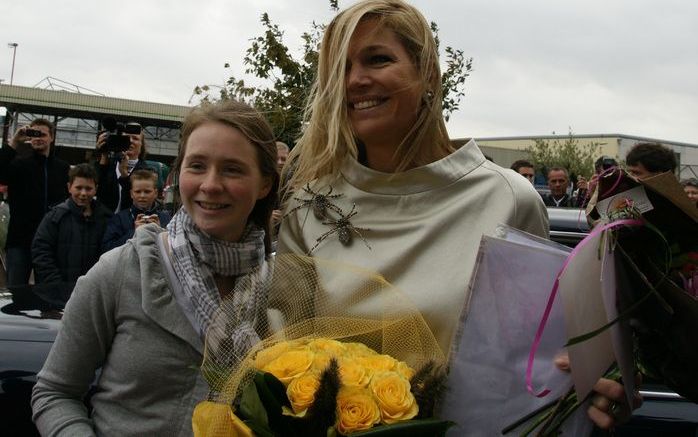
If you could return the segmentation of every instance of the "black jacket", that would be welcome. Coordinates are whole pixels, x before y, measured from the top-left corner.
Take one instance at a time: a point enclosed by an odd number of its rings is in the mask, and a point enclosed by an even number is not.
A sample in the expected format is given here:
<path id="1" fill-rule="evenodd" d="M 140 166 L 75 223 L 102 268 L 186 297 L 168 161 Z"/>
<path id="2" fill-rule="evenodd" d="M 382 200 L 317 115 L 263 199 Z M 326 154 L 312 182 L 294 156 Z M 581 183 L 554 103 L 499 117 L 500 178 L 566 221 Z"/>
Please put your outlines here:
<path id="1" fill-rule="evenodd" d="M 98 178 L 97 197 L 111 212 L 119 212 L 115 210 L 119 204 L 119 199 L 121 199 L 119 210 L 131 208 L 132 202 L 130 195 L 131 184 L 129 176 L 117 177 L 116 172 L 117 161 L 110 159 L 106 165 L 97 164 Z M 159 171 L 152 166 L 145 160 L 139 159 L 131 172 L 140 169 L 148 169 L 157 172 Z M 121 191 L 118 190 L 121 185 Z"/>
<path id="2" fill-rule="evenodd" d="M 98 260 L 101 253 L 101 244 L 107 223 L 112 214 L 107 208 L 96 200 L 92 202 L 92 215 L 88 217 L 84 216 L 81 209 L 70 198 L 53 208 L 42 220 L 32 244 L 32 258 L 34 267 L 36 283 L 74 283 L 80 276 L 85 274 Z"/>
<path id="3" fill-rule="evenodd" d="M 125 209 L 112 216 L 108 222 L 104 236 L 102 246 L 102 251 L 106 252 L 114 248 L 122 245 L 129 239 L 133 237 L 135 229 L 135 220 L 138 214 L 152 215 L 157 213 L 161 228 L 166 227 L 171 218 L 170 214 L 162 209 L 161 205 L 156 202 L 153 208 L 149 210 L 142 210 L 133 205 L 129 209 Z"/>
<path id="4" fill-rule="evenodd" d="M 17 152 L 8 145 L 0 149 L 0 183 L 7 185 L 9 198 L 10 216 L 6 247 L 30 246 L 36 230 L 44 215 L 53 206 L 65 200 L 68 195 L 67 191 L 69 164 L 51 155 L 47 158 L 35 152 L 26 157 L 17 157 Z"/>

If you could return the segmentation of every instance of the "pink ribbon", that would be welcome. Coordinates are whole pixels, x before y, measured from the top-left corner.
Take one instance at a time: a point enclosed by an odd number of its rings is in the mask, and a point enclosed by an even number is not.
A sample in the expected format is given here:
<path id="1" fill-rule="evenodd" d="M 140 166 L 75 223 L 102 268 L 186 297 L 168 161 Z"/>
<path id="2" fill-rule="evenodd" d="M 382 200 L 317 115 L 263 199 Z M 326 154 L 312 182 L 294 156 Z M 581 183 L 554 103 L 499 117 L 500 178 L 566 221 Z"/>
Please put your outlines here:
<path id="1" fill-rule="evenodd" d="M 637 219 L 626 219 L 616 221 L 594 228 L 587 237 L 584 238 L 572 251 L 565 261 L 559 273 L 557 274 L 554 285 L 548 299 L 546 307 L 538 328 L 532 345 L 529 354 L 526 375 L 526 384 L 528 392 L 535 396 L 540 398 L 544 397 L 550 393 L 549 389 L 544 389 L 540 392 L 536 393 L 532 385 L 533 367 L 536 352 L 541 340 L 542 336 L 544 330 L 551 312 L 552 307 L 558 291 L 560 278 L 571 261 L 586 244 L 596 236 L 604 231 L 623 226 L 640 226 L 644 225 L 644 221 Z"/>

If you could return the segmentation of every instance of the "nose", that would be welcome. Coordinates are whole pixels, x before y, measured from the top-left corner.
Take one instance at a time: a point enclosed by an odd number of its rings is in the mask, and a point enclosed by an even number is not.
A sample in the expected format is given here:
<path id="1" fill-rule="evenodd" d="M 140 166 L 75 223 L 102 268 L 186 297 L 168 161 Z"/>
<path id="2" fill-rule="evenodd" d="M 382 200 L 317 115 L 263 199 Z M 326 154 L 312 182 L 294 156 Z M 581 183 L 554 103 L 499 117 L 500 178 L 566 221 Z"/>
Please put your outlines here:
<path id="1" fill-rule="evenodd" d="M 212 169 L 207 171 L 200 185 L 200 190 L 206 192 L 213 192 L 222 190 L 222 186 L 219 174 Z"/>
<path id="2" fill-rule="evenodd" d="M 359 65 L 355 64 L 347 67 L 346 76 L 346 83 L 348 89 L 360 87 L 368 85 L 370 82 L 370 78 L 368 74 L 366 69 Z"/>

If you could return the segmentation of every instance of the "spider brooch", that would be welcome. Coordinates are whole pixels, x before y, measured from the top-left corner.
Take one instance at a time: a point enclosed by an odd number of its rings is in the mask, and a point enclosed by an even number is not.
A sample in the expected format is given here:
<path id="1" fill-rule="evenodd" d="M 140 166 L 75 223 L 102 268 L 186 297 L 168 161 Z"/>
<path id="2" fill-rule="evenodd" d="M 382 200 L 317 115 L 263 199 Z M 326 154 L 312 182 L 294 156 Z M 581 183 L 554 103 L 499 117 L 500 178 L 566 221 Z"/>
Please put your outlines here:
<path id="1" fill-rule="evenodd" d="M 308 254 L 312 253 L 319 244 L 332 234 L 337 233 L 339 241 L 342 245 L 347 246 L 351 244 L 353 239 L 352 234 L 358 235 L 370 251 L 371 247 L 361 233 L 361 231 L 368 231 L 369 229 L 355 227 L 350 221 L 351 218 L 357 214 L 355 203 L 350 211 L 346 216 L 339 210 L 340 218 L 336 220 L 328 220 L 322 224 L 333 227 L 316 239 L 316 243 L 308 252 Z"/>
<path id="2" fill-rule="evenodd" d="M 342 215 L 341 209 L 332 203 L 331 199 L 341 198 L 342 194 L 336 194 L 332 195 L 332 187 L 330 186 L 326 194 L 315 192 L 311 189 L 309 183 L 302 189 L 312 197 L 310 198 L 293 198 L 301 203 L 287 212 L 285 216 L 287 216 L 299 209 L 304 208 L 312 209 L 312 210 L 317 219 L 323 219 L 327 218 L 327 210 L 329 209 L 341 215 Z"/>

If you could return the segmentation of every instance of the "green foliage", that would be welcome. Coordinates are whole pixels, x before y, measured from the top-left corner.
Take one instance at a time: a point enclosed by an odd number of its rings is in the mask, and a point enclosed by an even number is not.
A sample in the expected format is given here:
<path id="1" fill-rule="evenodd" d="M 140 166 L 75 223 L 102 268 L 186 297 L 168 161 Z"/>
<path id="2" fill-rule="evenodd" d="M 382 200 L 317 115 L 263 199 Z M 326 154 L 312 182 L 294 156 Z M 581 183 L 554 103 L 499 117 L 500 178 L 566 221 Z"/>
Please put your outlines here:
<path id="1" fill-rule="evenodd" d="M 578 138 L 575 138 L 571 127 L 567 138 L 562 141 L 555 139 L 551 141 L 540 139 L 536 139 L 534 145 L 526 149 L 537 170 L 540 170 L 543 174 L 547 174 L 548 169 L 555 167 L 563 167 L 567 169 L 573 180 L 577 176 L 583 176 L 586 178 L 590 178 L 594 171 L 594 163 L 600 154 L 600 148 L 603 143 L 596 142 L 592 142 L 585 144 L 581 144 Z"/>
<path id="2" fill-rule="evenodd" d="M 261 23 L 264 29 L 263 35 L 251 39 L 251 45 L 247 50 L 243 60 L 245 67 L 244 73 L 256 78 L 255 83 L 262 83 L 256 86 L 231 74 L 224 86 L 202 85 L 194 88 L 191 101 L 196 97 L 203 101 L 233 98 L 251 104 L 266 116 L 271 125 L 278 140 L 292 145 L 301 134 L 303 112 L 314 80 L 318 61 L 318 51 L 325 25 L 312 22 L 310 29 L 301 36 L 303 41 L 302 52 L 299 58 L 294 58 L 283 40 L 284 32 L 274 23 L 266 12 L 261 15 Z M 464 95 L 465 82 L 472 69 L 472 58 L 466 58 L 462 50 L 446 47 L 446 68 L 442 75 L 443 97 L 443 114 L 447 121 L 451 114 L 459 109 L 459 103 Z M 339 11 L 338 0 L 329 0 L 330 10 Z M 438 29 L 435 23 L 430 24 L 438 43 Z M 224 69 L 230 69 L 230 63 L 225 63 Z M 217 96 L 212 88 L 218 89 Z"/>

